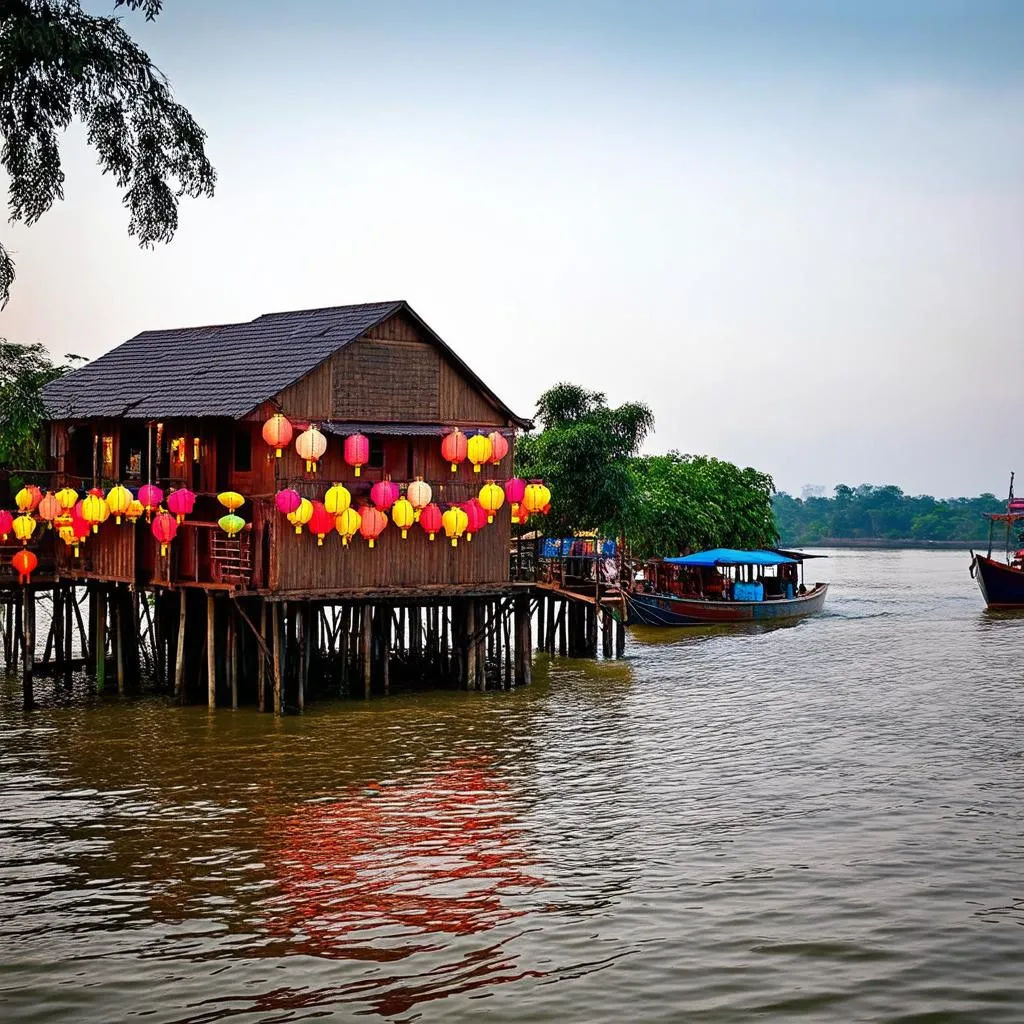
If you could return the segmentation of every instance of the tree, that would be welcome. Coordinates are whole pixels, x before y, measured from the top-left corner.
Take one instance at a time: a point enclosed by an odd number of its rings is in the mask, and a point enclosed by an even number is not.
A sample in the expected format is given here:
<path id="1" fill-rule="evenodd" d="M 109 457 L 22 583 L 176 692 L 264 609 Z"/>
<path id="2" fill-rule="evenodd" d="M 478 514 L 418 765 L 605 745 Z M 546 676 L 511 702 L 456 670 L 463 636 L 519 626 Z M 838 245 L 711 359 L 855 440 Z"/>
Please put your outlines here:
<path id="1" fill-rule="evenodd" d="M 0 0 L 0 134 L 4 138 L 0 161 L 10 178 L 11 220 L 33 225 L 63 194 L 64 177 L 57 140 L 75 117 L 85 124 L 88 142 L 98 155 L 100 166 L 115 179 L 129 213 L 128 231 L 144 247 L 171 240 L 178 226 L 178 199 L 213 195 L 216 174 L 204 151 L 205 134 L 185 108 L 174 101 L 168 81 L 122 27 L 120 18 L 86 15 L 79 0 Z M 0 244 L 0 307 L 7 303 L 15 273 L 10 253 Z M 114 0 L 114 6 L 141 12 L 151 21 L 161 12 L 162 0 Z"/>
<path id="2" fill-rule="evenodd" d="M 653 427 L 654 418 L 649 406 L 635 402 L 610 408 L 603 393 L 590 391 L 571 383 L 559 383 L 542 394 L 537 403 L 537 417 L 543 429 L 539 434 L 521 437 L 516 448 L 517 473 L 525 477 L 542 477 L 552 489 L 552 510 L 545 528 L 551 533 L 569 535 L 574 530 L 596 530 L 616 536 L 621 530 L 623 511 L 629 503 L 633 480 L 629 470 L 629 459 L 634 456 Z"/>
<path id="3" fill-rule="evenodd" d="M 42 395 L 43 387 L 71 370 L 80 357 L 68 356 L 65 363 L 54 363 L 46 349 L 40 344 L 23 345 L 0 339 L 0 470 L 17 470 L 45 468 L 46 456 L 42 442 L 42 423 L 45 416 Z"/>

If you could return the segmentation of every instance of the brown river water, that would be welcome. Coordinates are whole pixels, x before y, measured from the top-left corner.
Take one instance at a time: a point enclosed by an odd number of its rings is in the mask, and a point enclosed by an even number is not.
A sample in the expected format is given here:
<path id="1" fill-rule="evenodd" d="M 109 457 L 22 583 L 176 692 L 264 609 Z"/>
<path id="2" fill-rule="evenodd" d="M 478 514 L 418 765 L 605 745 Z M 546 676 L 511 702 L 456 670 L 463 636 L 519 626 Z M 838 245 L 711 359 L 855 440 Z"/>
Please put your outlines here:
<path id="1" fill-rule="evenodd" d="M 48 684 L 36 683 L 43 708 L 25 715 L 15 682 L 0 688 L 0 1022 L 286 1022 L 312 1020 L 461 1021 L 1023 1021 L 1024 1013 L 1024 618 L 985 614 L 963 552 L 835 552 L 807 575 L 834 581 L 825 614 L 794 626 L 741 633 L 652 630 L 631 634 L 624 662 L 538 661 L 534 686 L 514 693 L 424 693 L 363 702 L 323 703 L 284 721 L 254 712 L 173 707 L 158 698 L 56 697 Z"/>

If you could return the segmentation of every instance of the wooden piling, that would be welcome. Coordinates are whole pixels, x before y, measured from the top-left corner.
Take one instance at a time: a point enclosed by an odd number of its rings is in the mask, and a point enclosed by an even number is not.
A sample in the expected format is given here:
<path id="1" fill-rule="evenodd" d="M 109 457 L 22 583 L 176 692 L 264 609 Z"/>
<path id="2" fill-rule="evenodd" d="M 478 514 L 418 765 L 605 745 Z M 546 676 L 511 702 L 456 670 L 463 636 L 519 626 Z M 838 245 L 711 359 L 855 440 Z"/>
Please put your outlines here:
<path id="1" fill-rule="evenodd" d="M 530 602 L 528 596 L 518 594 L 514 600 L 515 646 L 515 685 L 520 686 L 530 685 L 532 677 L 532 653 L 530 611 Z"/>
<path id="2" fill-rule="evenodd" d="M 33 675 L 35 655 L 35 594 L 26 586 L 22 593 L 22 626 L 23 648 L 22 659 L 23 663 L 22 674 L 23 702 L 25 709 L 31 709 L 34 705 L 34 684 Z"/>
<path id="3" fill-rule="evenodd" d="M 604 658 L 609 659 L 612 657 L 613 649 L 612 626 L 612 618 L 607 609 L 602 609 L 601 615 L 602 633 L 602 651 Z"/>
<path id="4" fill-rule="evenodd" d="M 212 592 L 207 592 L 207 634 L 206 638 L 207 652 L 207 687 L 208 707 L 216 708 L 216 669 L 215 600 Z"/>
<path id="5" fill-rule="evenodd" d="M 266 680 L 267 659 L 264 647 L 266 640 L 267 618 L 267 602 L 260 598 L 260 617 L 259 630 L 260 642 L 257 646 L 257 656 L 258 660 L 257 673 L 257 691 L 258 709 L 262 714 L 266 708 L 265 700 Z"/>
<path id="6" fill-rule="evenodd" d="M 186 606 L 186 590 L 182 588 L 179 592 L 179 614 L 174 682 L 174 696 L 179 703 L 183 703 L 185 698 L 184 686 L 185 678 L 186 648 L 186 623 L 187 619 Z"/>
<path id="7" fill-rule="evenodd" d="M 282 691 L 282 668 L 281 664 L 282 630 L 279 603 L 272 602 L 272 621 L 271 625 L 273 636 L 272 650 L 273 686 L 273 696 L 274 714 L 279 717 L 283 712 Z"/>
<path id="8" fill-rule="evenodd" d="M 366 603 L 362 608 L 361 637 L 361 655 L 364 695 L 365 699 L 369 699 L 372 691 L 372 675 L 373 661 L 372 657 L 373 637 L 373 607 Z"/>
<path id="9" fill-rule="evenodd" d="M 98 586 L 94 592 L 93 612 L 94 616 L 94 651 L 96 684 L 98 693 L 105 689 L 106 660 L 107 600 L 105 591 Z"/>

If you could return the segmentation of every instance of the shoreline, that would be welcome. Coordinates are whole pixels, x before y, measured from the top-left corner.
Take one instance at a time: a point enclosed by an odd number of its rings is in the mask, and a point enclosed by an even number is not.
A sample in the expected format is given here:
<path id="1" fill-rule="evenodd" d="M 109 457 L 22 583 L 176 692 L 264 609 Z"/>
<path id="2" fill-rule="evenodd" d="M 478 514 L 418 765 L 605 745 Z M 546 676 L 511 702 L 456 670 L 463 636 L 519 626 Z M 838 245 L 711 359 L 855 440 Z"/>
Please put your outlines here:
<path id="1" fill-rule="evenodd" d="M 820 547 L 862 549 L 915 550 L 987 550 L 988 541 L 984 539 L 971 541 L 933 540 L 894 540 L 874 538 L 823 538 L 818 541 L 798 544 L 782 542 L 782 548 L 790 547 L 807 548 Z"/>

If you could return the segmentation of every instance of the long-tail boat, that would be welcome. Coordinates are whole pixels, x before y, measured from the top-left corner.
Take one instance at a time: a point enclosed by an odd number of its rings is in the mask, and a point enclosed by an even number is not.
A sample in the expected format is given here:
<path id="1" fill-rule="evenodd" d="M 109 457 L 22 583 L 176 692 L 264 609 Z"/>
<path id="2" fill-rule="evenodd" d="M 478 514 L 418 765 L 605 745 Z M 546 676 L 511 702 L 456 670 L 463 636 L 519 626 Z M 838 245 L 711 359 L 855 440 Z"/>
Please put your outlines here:
<path id="1" fill-rule="evenodd" d="M 972 551 L 971 574 L 977 581 L 987 607 L 996 610 L 1024 609 L 1024 533 L 1018 532 L 1016 538 L 1016 550 L 1011 550 L 1015 525 L 1024 519 L 1024 499 L 1015 497 L 1013 492 L 1014 474 L 1011 473 L 1006 512 L 986 515 L 989 520 L 988 554 L 983 556 Z M 1004 562 L 993 558 L 993 542 L 996 523 L 1005 523 L 1005 539 Z"/>
<path id="2" fill-rule="evenodd" d="M 778 549 L 749 551 L 719 548 L 679 557 L 652 560 L 646 564 L 643 579 L 625 594 L 628 623 L 652 626 L 679 626 L 776 621 L 799 618 L 822 611 L 829 584 L 819 582 L 808 588 L 803 581 L 803 561 L 817 556 Z"/>

